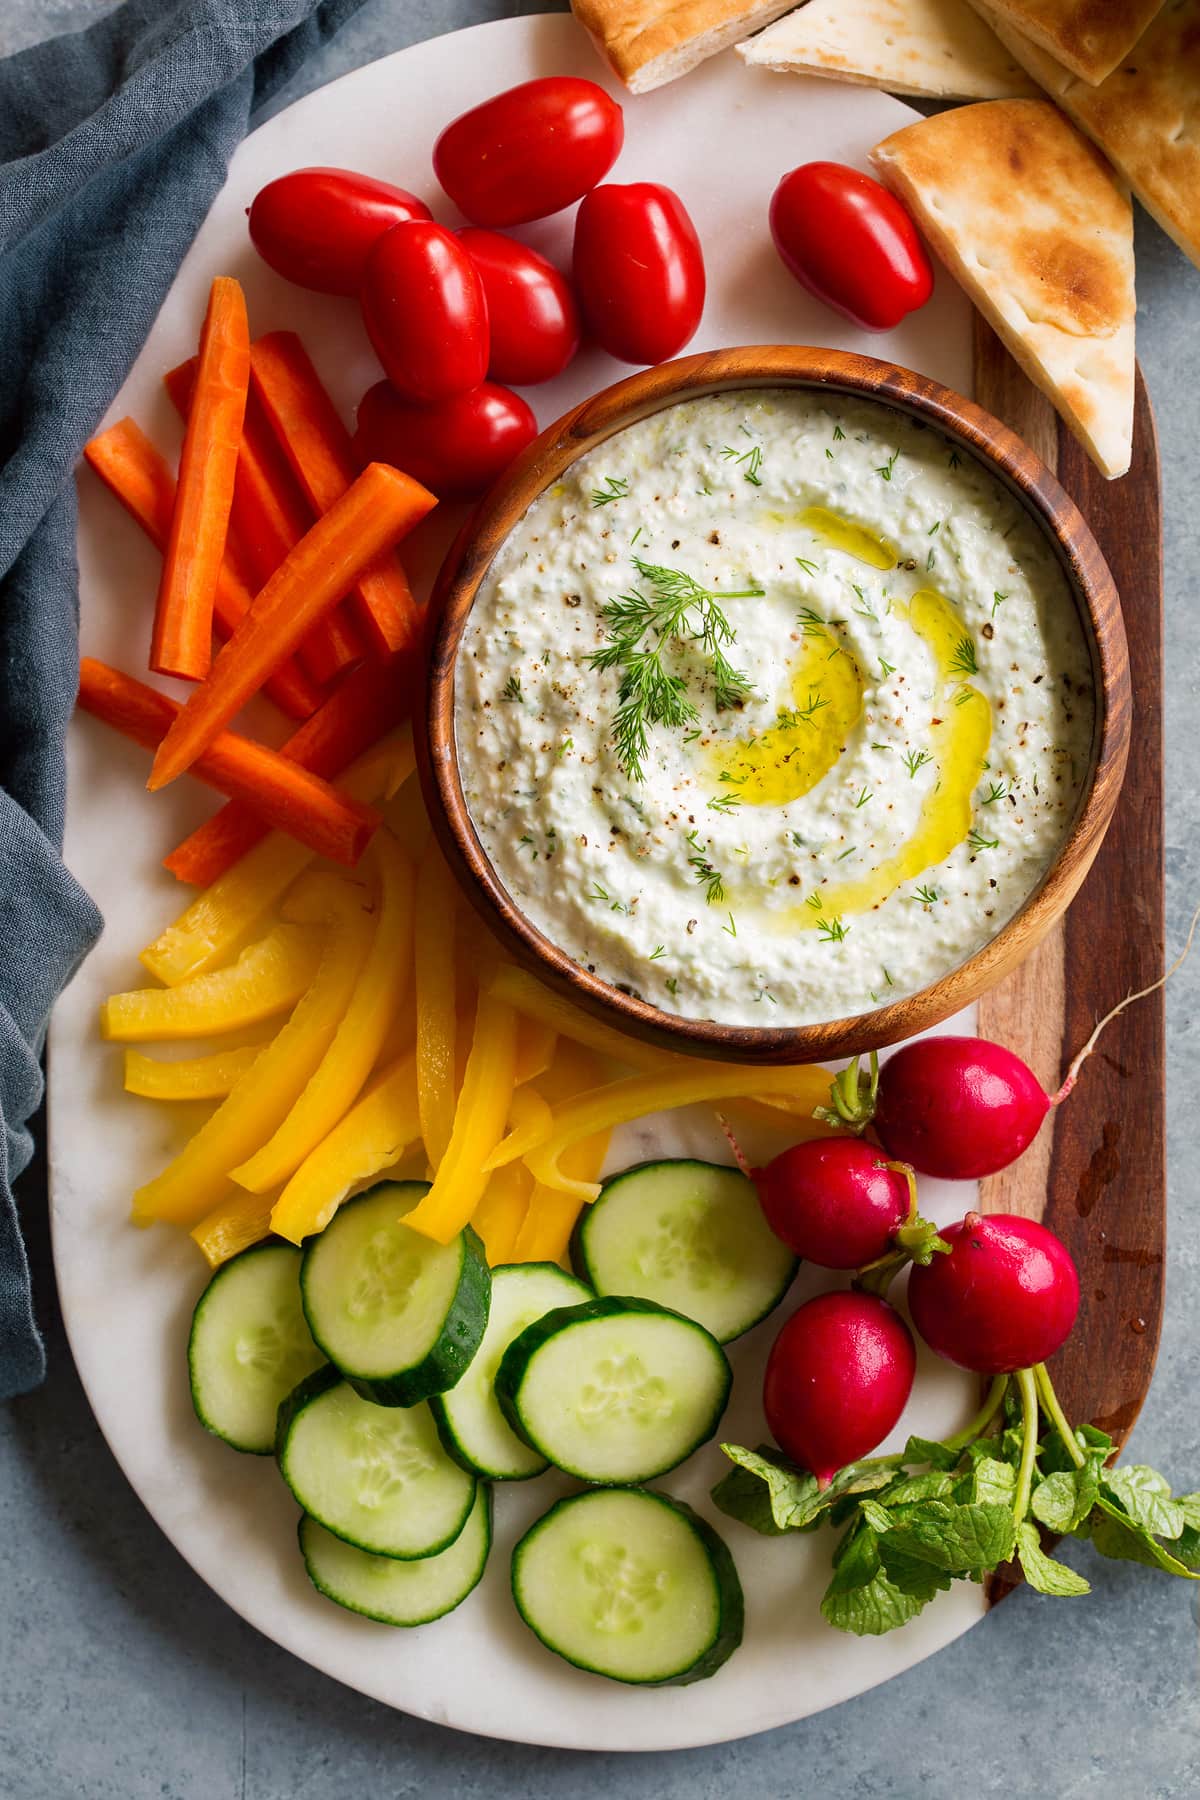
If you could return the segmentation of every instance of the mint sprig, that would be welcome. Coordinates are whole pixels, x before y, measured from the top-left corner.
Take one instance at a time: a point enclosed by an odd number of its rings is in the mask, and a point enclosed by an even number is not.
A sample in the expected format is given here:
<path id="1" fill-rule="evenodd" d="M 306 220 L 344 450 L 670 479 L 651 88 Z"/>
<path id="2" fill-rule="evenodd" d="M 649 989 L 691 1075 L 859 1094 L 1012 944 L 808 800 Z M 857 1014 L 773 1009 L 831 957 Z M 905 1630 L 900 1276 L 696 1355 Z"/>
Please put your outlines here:
<path id="1" fill-rule="evenodd" d="M 1040 1531 L 1086 1540 L 1104 1557 L 1143 1564 L 1180 1578 L 1200 1580 L 1200 1492 L 1175 1496 L 1163 1475 L 1144 1465 L 1105 1466 L 1113 1440 L 1095 1427 L 1070 1428 L 1044 1366 L 995 1379 L 984 1404 L 965 1430 L 944 1442 L 912 1437 L 900 1453 L 863 1459 L 839 1471 L 825 1486 L 768 1445 L 752 1451 L 730 1443 L 721 1447 L 736 1467 L 713 1490 L 714 1503 L 729 1516 L 768 1536 L 817 1531 L 825 1522 L 841 1531 L 820 1611 L 833 1627 L 859 1635 L 879 1635 L 905 1624 L 955 1580 L 978 1580 L 1015 1558 L 1031 1588 L 1050 1597 L 1081 1597 L 1091 1590 L 1086 1578 L 1049 1553 Z"/>

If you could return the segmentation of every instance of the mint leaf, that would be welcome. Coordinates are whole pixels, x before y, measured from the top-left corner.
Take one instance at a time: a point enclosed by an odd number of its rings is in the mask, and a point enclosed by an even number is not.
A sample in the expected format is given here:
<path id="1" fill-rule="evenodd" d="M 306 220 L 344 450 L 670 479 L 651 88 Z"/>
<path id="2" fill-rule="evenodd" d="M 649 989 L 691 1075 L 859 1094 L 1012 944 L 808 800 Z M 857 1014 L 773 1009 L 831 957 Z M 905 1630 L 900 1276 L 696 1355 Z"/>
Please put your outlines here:
<path id="1" fill-rule="evenodd" d="M 969 1479 L 968 1492 L 962 1497 L 973 1503 L 1002 1505 L 1011 1508 L 1014 1500 L 1016 1487 L 1016 1472 L 1009 1463 L 990 1458 L 982 1458 L 977 1461 Z"/>
<path id="2" fill-rule="evenodd" d="M 1076 1466 L 1057 1431 L 1051 1431 L 1039 1447 L 1038 1457 L 1041 1468 L 1047 1474 L 1063 1471 L 1072 1471 Z M 1112 1449 L 1112 1438 L 1092 1425 L 1085 1425 L 1075 1429 L 1075 1442 L 1094 1466 L 1102 1466 Z"/>
<path id="3" fill-rule="evenodd" d="M 1062 1597 L 1080 1596 L 1091 1592 L 1089 1583 L 1066 1565 L 1049 1556 L 1042 1547 L 1037 1527 L 1027 1519 L 1017 1527 L 1016 1550 L 1026 1580 L 1037 1592 Z"/>
<path id="4" fill-rule="evenodd" d="M 1175 1503 L 1183 1513 L 1186 1526 L 1196 1530 L 1200 1530 L 1200 1492 L 1191 1494 L 1175 1496 Z"/>
<path id="5" fill-rule="evenodd" d="M 1034 1516 L 1051 1531 L 1061 1534 L 1076 1533 L 1092 1511 L 1099 1491 L 1099 1475 L 1096 1463 L 1090 1460 L 1083 1469 L 1060 1470 L 1048 1476 L 1034 1488 L 1030 1506 Z"/>
<path id="6" fill-rule="evenodd" d="M 962 1451 L 948 1448 L 944 1443 L 910 1435 L 905 1447 L 902 1459 L 905 1464 L 928 1464 L 934 1470 L 949 1470 L 956 1467 L 962 1456 Z"/>
<path id="7" fill-rule="evenodd" d="M 713 1502 L 726 1514 L 770 1536 L 788 1530 L 810 1530 L 840 1497 L 884 1488 L 896 1472 L 893 1459 L 868 1459 L 847 1465 L 821 1490 L 814 1476 L 795 1467 L 769 1446 L 760 1446 L 756 1452 L 734 1444 L 722 1444 L 721 1449 L 737 1467 L 736 1475 L 726 1476 L 712 1491 Z M 756 1498 L 747 1478 L 762 1486 L 767 1505 L 760 1494 Z"/>
<path id="8" fill-rule="evenodd" d="M 785 1535 L 793 1526 L 779 1524 L 776 1519 L 771 1488 L 758 1474 L 740 1467 L 732 1470 L 710 1491 L 713 1502 L 725 1514 L 762 1535 Z M 803 1529 L 816 1530 L 819 1520 L 815 1519 Z"/>
<path id="9" fill-rule="evenodd" d="M 1171 1539 L 1178 1537 L 1185 1523 L 1183 1508 L 1172 1500 L 1170 1485 L 1160 1473 L 1144 1465 L 1117 1466 L 1105 1472 L 1101 1480 L 1103 1491 L 1115 1499 L 1132 1519 L 1150 1533 Z"/>
<path id="10" fill-rule="evenodd" d="M 858 1503 L 861 1516 L 870 1527 L 877 1532 L 888 1532 L 891 1521 L 886 1507 L 868 1496 L 864 1496 Z"/>
<path id="11" fill-rule="evenodd" d="M 889 1553 L 885 1564 L 878 1534 L 867 1525 L 855 1526 L 839 1544 L 833 1576 L 821 1603 L 821 1612 L 831 1626 L 858 1635 L 881 1635 L 904 1624 L 917 1615 L 938 1590 L 949 1587 L 949 1579 L 929 1567 Z"/>
<path id="12" fill-rule="evenodd" d="M 1160 1545 L 1148 1531 L 1134 1520 L 1102 1491 L 1099 1495 L 1090 1520 L 1090 1535 L 1092 1543 L 1099 1553 L 1112 1559 L 1131 1561 L 1187 1579 L 1200 1579 L 1184 1562 Z"/>
<path id="13" fill-rule="evenodd" d="M 990 1571 L 1013 1554 L 1015 1527 L 1009 1506 L 984 1503 L 957 1505 L 941 1501 L 929 1501 L 910 1508 L 895 1508 L 888 1513 L 892 1523 L 888 1536 L 890 1547 L 953 1574 L 977 1574 Z"/>
<path id="14" fill-rule="evenodd" d="M 922 1474 L 910 1476 L 902 1475 L 881 1492 L 879 1498 L 884 1506 L 909 1504 L 930 1499 L 946 1498 L 952 1494 L 956 1486 L 956 1477 L 944 1470 L 931 1470 Z"/>
<path id="15" fill-rule="evenodd" d="M 1186 1525 L 1178 1538 L 1172 1541 L 1172 1553 L 1189 1571 L 1200 1572 L 1200 1527 Z"/>

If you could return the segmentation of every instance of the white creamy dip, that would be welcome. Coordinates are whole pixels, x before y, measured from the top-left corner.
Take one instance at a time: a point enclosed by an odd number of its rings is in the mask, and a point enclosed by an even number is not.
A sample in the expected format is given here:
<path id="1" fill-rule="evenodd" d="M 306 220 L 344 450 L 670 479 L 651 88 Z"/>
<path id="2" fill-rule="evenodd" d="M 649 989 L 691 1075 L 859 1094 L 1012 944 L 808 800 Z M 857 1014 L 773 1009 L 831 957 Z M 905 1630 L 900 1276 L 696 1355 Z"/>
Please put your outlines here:
<path id="1" fill-rule="evenodd" d="M 685 401 L 619 433 L 582 459 L 531 507 L 503 545 L 476 598 L 456 665 L 456 734 L 465 799 L 487 856 L 524 915 L 589 970 L 667 1011 L 739 1025 L 798 1025 L 870 1009 L 923 987 L 991 940 L 1042 879 L 1074 817 L 1089 763 L 1094 716 L 1090 657 L 1070 592 L 1047 538 L 992 474 L 939 434 L 876 403 L 764 389 Z"/>

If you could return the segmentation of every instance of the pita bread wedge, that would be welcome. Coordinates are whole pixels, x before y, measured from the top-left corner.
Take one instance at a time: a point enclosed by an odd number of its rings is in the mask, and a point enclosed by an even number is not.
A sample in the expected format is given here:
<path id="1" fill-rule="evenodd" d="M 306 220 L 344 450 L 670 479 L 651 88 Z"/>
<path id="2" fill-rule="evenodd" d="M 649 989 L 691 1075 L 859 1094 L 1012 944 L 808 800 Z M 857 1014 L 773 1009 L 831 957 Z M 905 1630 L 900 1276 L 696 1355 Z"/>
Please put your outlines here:
<path id="1" fill-rule="evenodd" d="M 1104 161 L 1047 100 L 991 101 L 946 112 L 902 129 L 879 144 L 869 157 L 880 178 L 909 206 L 935 252 L 955 275 L 1030 378 L 1043 390 L 1108 478 L 1124 474 L 1130 463 L 1134 392 L 1134 266 L 1131 204 Z"/>
<path id="2" fill-rule="evenodd" d="M 1082 79 L 1094 85 L 1105 79 L 1127 56 L 1162 5 L 1164 0 L 991 0 L 997 16 Z"/>
<path id="3" fill-rule="evenodd" d="M 602 56 L 633 94 L 647 92 L 686 74 L 703 61 L 778 18 L 794 4 L 796 0 L 571 0 L 573 13 L 592 36 Z"/>
<path id="4" fill-rule="evenodd" d="M 1104 152 L 1151 215 L 1193 262 L 1200 266 L 1200 0 L 1167 0 L 1127 59 L 1098 87 L 1082 82 L 1042 50 L 1009 27 L 980 0 L 972 1 L 1027 69 Z"/>
<path id="5" fill-rule="evenodd" d="M 1038 91 L 1021 66 L 963 0 L 809 0 L 806 5 L 735 48 L 746 63 L 883 88 L 894 93 L 939 98 L 982 99 L 1034 94 Z"/>

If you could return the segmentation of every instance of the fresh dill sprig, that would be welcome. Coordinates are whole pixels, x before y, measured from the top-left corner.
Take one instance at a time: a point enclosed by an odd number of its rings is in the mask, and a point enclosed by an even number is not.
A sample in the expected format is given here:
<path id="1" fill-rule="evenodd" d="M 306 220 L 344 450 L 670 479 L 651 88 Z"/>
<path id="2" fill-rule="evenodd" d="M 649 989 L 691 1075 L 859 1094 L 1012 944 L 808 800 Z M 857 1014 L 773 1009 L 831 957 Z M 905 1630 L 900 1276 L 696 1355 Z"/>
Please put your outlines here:
<path id="1" fill-rule="evenodd" d="M 938 890 L 927 884 L 918 887 L 913 895 L 907 897 L 927 908 L 936 904 L 939 898 Z"/>
<path id="2" fill-rule="evenodd" d="M 519 678 L 515 673 L 510 675 L 501 693 L 501 700 L 507 702 L 522 702 L 524 697 L 521 683 Z"/>
<path id="3" fill-rule="evenodd" d="M 926 536 L 932 536 L 937 534 L 940 529 L 942 522 L 941 520 L 937 520 L 929 529 Z"/>
<path id="4" fill-rule="evenodd" d="M 978 675 L 978 667 L 975 643 L 969 636 L 965 636 L 957 642 L 949 665 L 952 670 L 966 676 Z"/>
<path id="5" fill-rule="evenodd" d="M 992 617 L 994 618 L 999 608 L 1010 596 L 1008 591 L 994 590 L 993 596 Z"/>
<path id="6" fill-rule="evenodd" d="M 607 604 L 600 614 L 610 640 L 587 659 L 595 669 L 620 669 L 621 675 L 613 732 L 618 760 L 627 775 L 642 780 L 652 724 L 678 728 L 695 722 L 700 714 L 687 696 L 684 678 L 667 672 L 662 658 L 670 643 L 699 642 L 709 661 L 718 711 L 741 705 L 754 691 L 748 678 L 729 663 L 722 648 L 735 640 L 735 634 L 719 603 L 722 599 L 761 597 L 764 590 L 756 588 L 713 595 L 687 573 L 635 560 L 635 567 L 648 592 L 634 589 Z"/>
<path id="7" fill-rule="evenodd" d="M 706 804 L 708 809 L 728 814 L 742 804 L 741 796 L 735 793 L 726 793 L 709 799 Z"/>
<path id="8" fill-rule="evenodd" d="M 868 803 L 873 798 L 873 794 L 869 791 L 864 784 L 859 794 L 854 803 L 856 809 L 860 809 Z"/>
<path id="9" fill-rule="evenodd" d="M 996 849 L 999 845 L 999 838 L 986 838 L 978 829 L 973 827 L 969 833 L 967 841 L 972 851 L 977 852 Z"/>
<path id="10" fill-rule="evenodd" d="M 895 665 L 890 664 L 885 658 L 880 657 L 881 679 L 887 680 L 895 672 Z"/>
<path id="11" fill-rule="evenodd" d="M 815 575 L 818 571 L 818 566 L 814 561 L 798 556 L 794 558 L 796 562 L 808 575 Z"/>
<path id="12" fill-rule="evenodd" d="M 592 507 L 602 507 L 614 501 L 628 496 L 629 488 L 627 479 L 619 476 L 608 476 L 603 485 L 593 490 L 591 501 Z"/>
<path id="13" fill-rule="evenodd" d="M 665 945 L 659 943 L 650 954 L 648 960 L 657 960 L 665 955 Z"/>
<path id="14" fill-rule="evenodd" d="M 932 760 L 932 754 L 925 750 L 916 751 L 910 750 L 904 753 L 903 761 L 911 779 L 915 777 L 920 768 Z"/>
<path id="15" fill-rule="evenodd" d="M 822 897 L 819 892 L 815 892 L 806 898 L 805 903 L 810 909 L 818 912 L 822 910 L 823 906 L 823 902 Z"/>
<path id="16" fill-rule="evenodd" d="M 840 943 L 845 939 L 850 929 L 839 916 L 834 918 L 821 920 L 818 928 L 820 941 Z"/>
<path id="17" fill-rule="evenodd" d="M 666 978 L 665 985 L 667 990 L 673 999 L 677 997 L 679 984 L 677 977 Z"/>
<path id="18" fill-rule="evenodd" d="M 723 901 L 725 897 L 724 878 L 713 865 L 705 853 L 708 846 L 701 846 L 697 830 L 687 833 L 687 843 L 692 847 L 693 853 L 688 859 L 688 865 L 693 869 L 696 882 L 705 888 L 706 903 L 711 905 Z"/>
<path id="19" fill-rule="evenodd" d="M 831 703 L 826 697 L 822 696 L 819 689 L 809 689 L 806 705 L 802 707 L 782 710 L 777 717 L 775 729 L 785 729 L 800 723 L 812 724 L 816 714 L 821 710 L 828 707 Z"/>
<path id="20" fill-rule="evenodd" d="M 736 465 L 746 465 L 743 469 L 743 478 L 751 484 L 759 487 L 763 485 L 759 475 L 763 459 L 763 452 L 761 446 L 755 444 L 748 451 L 739 453 L 732 446 L 723 446 L 721 453 L 722 459 L 732 462 Z"/>
<path id="21" fill-rule="evenodd" d="M 727 914 L 728 924 L 722 926 L 721 930 L 735 939 L 737 936 L 736 923 L 732 911 Z"/>
<path id="22" fill-rule="evenodd" d="M 835 441 L 843 441 L 846 436 L 840 425 L 834 424 L 833 435 Z"/>
<path id="23" fill-rule="evenodd" d="M 1009 789 L 1008 784 L 1004 781 L 997 781 L 993 780 L 990 784 L 988 793 L 982 797 L 981 804 L 986 805 L 993 804 L 1008 797 Z"/>
<path id="24" fill-rule="evenodd" d="M 877 468 L 874 472 L 887 482 L 891 482 L 894 469 L 900 453 L 898 447 L 883 466 Z"/>

